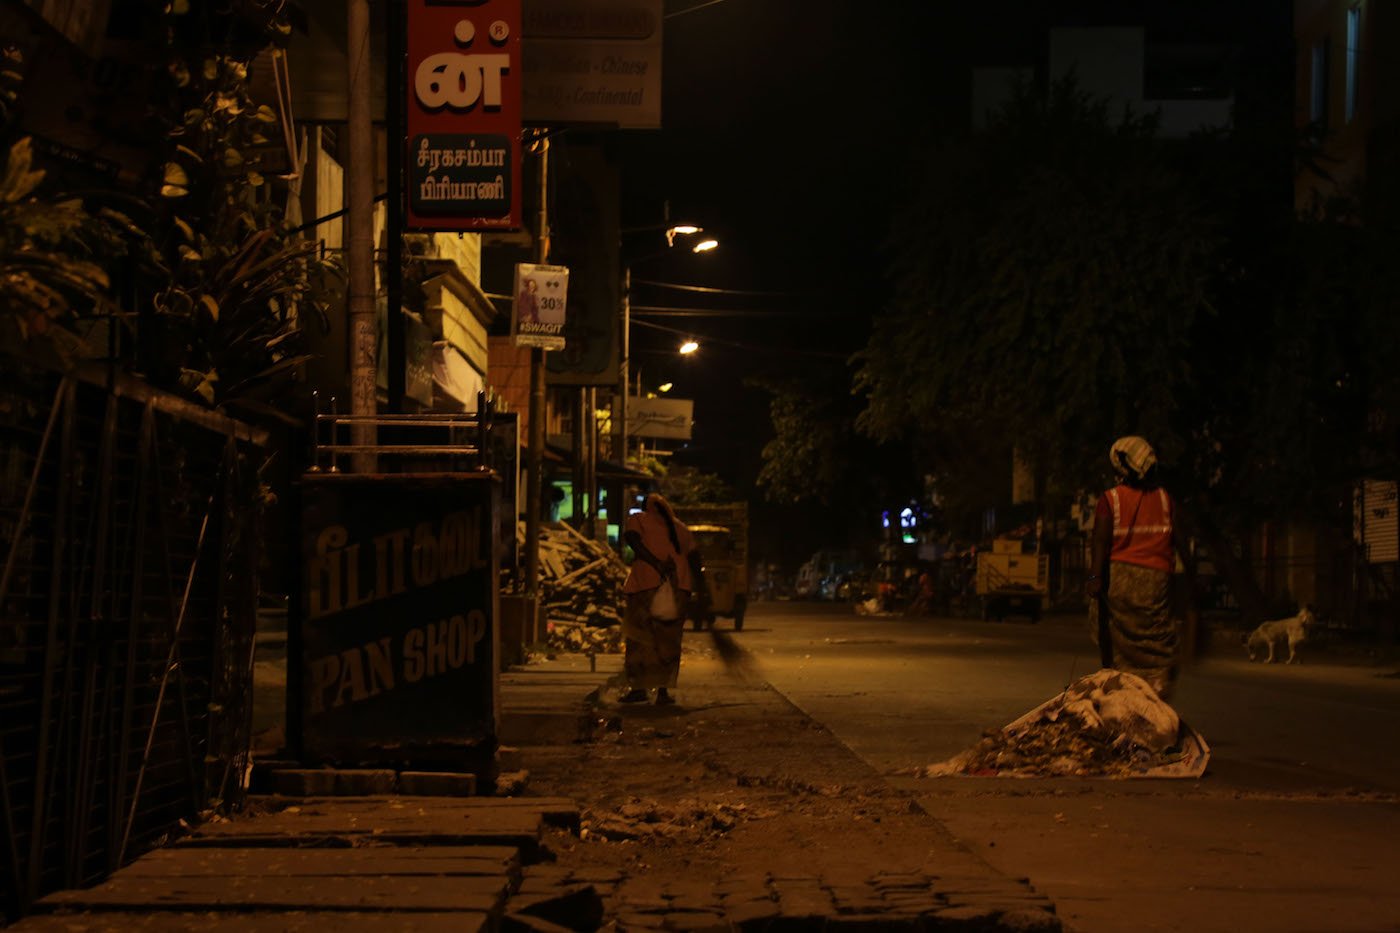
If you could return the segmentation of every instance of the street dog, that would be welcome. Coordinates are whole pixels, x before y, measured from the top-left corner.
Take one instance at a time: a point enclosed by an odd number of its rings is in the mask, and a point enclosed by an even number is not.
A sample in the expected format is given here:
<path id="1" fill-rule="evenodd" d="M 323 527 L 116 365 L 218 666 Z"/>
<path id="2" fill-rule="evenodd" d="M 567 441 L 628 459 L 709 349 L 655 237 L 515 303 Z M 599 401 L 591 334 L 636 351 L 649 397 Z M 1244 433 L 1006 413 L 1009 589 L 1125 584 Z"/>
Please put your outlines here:
<path id="1" fill-rule="evenodd" d="M 1264 622 L 1249 635 L 1245 643 L 1249 661 L 1256 661 L 1256 653 L 1268 652 L 1263 663 L 1274 663 L 1277 650 L 1286 642 L 1289 654 L 1286 663 L 1300 663 L 1297 657 L 1297 648 L 1307 640 L 1310 627 L 1316 622 L 1310 608 L 1304 606 L 1296 616 Z"/>

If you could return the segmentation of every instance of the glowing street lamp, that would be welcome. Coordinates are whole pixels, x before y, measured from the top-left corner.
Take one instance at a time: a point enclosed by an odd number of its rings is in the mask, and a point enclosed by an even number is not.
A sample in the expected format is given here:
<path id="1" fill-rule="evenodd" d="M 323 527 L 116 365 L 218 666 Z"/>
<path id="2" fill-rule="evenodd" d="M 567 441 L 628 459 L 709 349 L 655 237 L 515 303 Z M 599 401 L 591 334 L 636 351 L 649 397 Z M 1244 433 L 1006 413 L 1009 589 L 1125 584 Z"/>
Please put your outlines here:
<path id="1" fill-rule="evenodd" d="M 667 382 L 662 384 L 657 387 L 658 392 L 663 393 L 663 394 L 669 392 L 673 387 L 673 382 Z"/>
<path id="2" fill-rule="evenodd" d="M 697 253 L 701 253 L 716 249 L 719 245 L 719 241 L 712 238 L 701 241 L 692 247 L 692 252 Z"/>
<path id="3" fill-rule="evenodd" d="M 678 352 L 683 355 L 691 355 L 699 350 L 699 343 L 692 339 L 688 339 L 680 345 Z"/>

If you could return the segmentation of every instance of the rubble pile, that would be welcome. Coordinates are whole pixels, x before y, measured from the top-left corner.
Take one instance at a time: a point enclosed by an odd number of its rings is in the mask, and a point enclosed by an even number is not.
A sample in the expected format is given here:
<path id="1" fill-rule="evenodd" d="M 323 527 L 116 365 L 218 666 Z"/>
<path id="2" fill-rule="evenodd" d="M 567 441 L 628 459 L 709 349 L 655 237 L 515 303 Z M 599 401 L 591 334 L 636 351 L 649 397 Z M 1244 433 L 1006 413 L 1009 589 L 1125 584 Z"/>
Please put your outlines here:
<path id="1" fill-rule="evenodd" d="M 547 622 L 546 645 L 552 651 L 591 654 L 620 653 L 623 649 L 623 639 L 620 625 L 597 626 L 581 622 L 571 622 L 551 619 Z"/>
<path id="2" fill-rule="evenodd" d="M 585 813 L 581 825 L 581 837 L 613 842 L 634 840 L 687 838 L 691 839 L 722 835 L 733 829 L 743 819 L 762 818 L 763 814 L 750 813 L 746 804 L 703 802 L 699 800 L 685 801 L 674 809 L 633 798 L 630 802 L 619 807 L 615 811 L 602 813 Z"/>
<path id="3" fill-rule="evenodd" d="M 1073 776 L 1121 778 L 1138 777 L 1200 777 L 1210 756 L 1208 746 L 1143 679 L 1133 674 L 1104 669 L 1075 681 L 1063 693 L 1001 729 L 987 733 L 976 746 L 948 760 L 922 769 L 925 776 L 959 775 L 1032 777 Z"/>
<path id="4" fill-rule="evenodd" d="M 546 623 L 548 648 L 558 651 L 593 653 L 615 653 L 622 651 L 621 622 L 621 587 L 629 571 L 620 556 L 605 543 L 589 539 L 565 523 L 540 525 L 540 576 L 541 614 Z"/>

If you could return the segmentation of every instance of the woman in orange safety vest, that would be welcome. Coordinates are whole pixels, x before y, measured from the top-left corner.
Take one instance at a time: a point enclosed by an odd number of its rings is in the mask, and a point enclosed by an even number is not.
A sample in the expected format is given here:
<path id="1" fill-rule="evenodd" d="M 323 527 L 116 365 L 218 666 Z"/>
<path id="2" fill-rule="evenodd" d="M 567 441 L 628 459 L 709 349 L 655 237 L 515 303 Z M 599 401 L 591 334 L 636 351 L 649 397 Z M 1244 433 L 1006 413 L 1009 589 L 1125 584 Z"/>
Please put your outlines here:
<path id="1" fill-rule="evenodd" d="M 1136 674 L 1149 682 L 1163 699 L 1168 699 L 1176 676 L 1178 627 L 1169 610 L 1169 583 L 1175 563 L 1174 501 L 1156 480 L 1156 454 L 1146 439 L 1129 435 L 1114 442 L 1109 456 L 1118 479 L 1117 485 L 1103 493 L 1096 506 L 1090 569 L 1085 588 L 1090 599 L 1091 629 L 1098 638 L 1104 666 Z"/>

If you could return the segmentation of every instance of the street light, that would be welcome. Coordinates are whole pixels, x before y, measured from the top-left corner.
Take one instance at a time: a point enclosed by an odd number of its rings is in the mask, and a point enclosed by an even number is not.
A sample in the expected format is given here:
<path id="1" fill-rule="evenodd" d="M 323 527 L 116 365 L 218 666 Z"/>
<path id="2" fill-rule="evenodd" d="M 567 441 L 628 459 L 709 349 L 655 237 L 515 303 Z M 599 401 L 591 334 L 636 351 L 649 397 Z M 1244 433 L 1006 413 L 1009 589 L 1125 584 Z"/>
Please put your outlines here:
<path id="1" fill-rule="evenodd" d="M 677 352 L 683 355 L 691 355 L 699 350 L 699 343 L 692 339 L 688 339 L 681 344 Z"/>
<path id="2" fill-rule="evenodd" d="M 659 253 L 623 261 L 622 273 L 622 296 L 621 335 L 622 357 L 619 368 L 616 417 L 617 425 L 615 436 L 618 443 L 615 453 L 620 463 L 626 465 L 628 444 L 626 424 L 627 418 L 627 397 L 631 375 L 630 307 L 631 273 L 633 266 L 669 255 L 677 235 L 691 236 L 702 232 L 702 227 L 687 223 L 676 224 L 668 222 L 658 225 L 624 228 L 622 234 L 656 231 L 664 231 L 668 249 Z M 707 253 L 718 248 L 719 240 L 708 238 L 693 245 L 692 254 Z M 686 354 L 698 351 L 698 343 L 689 350 L 681 350 Z"/>

